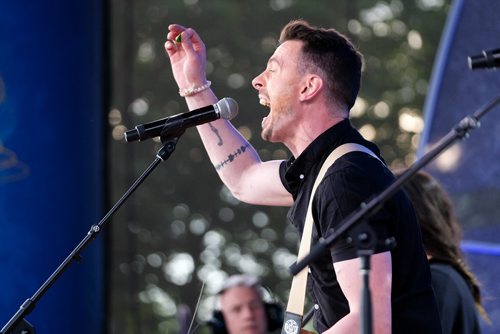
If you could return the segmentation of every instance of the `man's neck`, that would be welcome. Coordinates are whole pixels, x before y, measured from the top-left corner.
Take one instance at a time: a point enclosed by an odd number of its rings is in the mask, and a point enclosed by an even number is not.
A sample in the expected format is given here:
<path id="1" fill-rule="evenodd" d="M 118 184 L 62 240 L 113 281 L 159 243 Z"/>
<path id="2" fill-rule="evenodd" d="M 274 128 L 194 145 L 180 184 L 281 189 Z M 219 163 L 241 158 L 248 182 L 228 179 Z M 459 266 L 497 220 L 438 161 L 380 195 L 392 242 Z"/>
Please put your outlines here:
<path id="1" fill-rule="evenodd" d="M 333 117 L 329 116 L 327 117 L 320 117 L 309 122 L 304 122 L 300 124 L 297 128 L 293 137 L 288 141 L 284 143 L 291 152 L 294 157 L 298 157 L 312 142 L 327 130 L 333 126 L 339 123 L 345 119 L 345 117 Z"/>

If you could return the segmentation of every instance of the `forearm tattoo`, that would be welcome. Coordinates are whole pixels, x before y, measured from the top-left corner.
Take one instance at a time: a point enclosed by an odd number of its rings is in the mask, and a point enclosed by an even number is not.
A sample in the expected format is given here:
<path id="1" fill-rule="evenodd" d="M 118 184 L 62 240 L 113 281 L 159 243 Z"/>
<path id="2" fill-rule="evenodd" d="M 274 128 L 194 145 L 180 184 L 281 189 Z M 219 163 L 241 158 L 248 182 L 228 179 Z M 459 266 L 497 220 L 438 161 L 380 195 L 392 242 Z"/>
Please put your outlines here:
<path id="1" fill-rule="evenodd" d="M 232 162 L 239 156 L 243 154 L 250 145 L 251 144 L 247 143 L 243 146 L 240 146 L 236 151 L 228 155 L 226 159 L 215 166 L 215 168 L 217 171 L 221 170 L 224 166 Z"/>
<path id="2" fill-rule="evenodd" d="M 241 146 L 234 152 L 229 154 L 225 160 L 214 166 L 217 171 L 220 170 L 226 165 L 234 161 L 234 159 L 240 155 L 242 155 L 250 145 L 249 143 L 244 144 L 246 145 Z M 223 146 L 223 141 L 221 137 L 217 128 L 210 123 L 209 124 L 209 125 L 213 133 L 217 136 L 218 140 L 217 145 L 219 146 Z"/>
<path id="3" fill-rule="evenodd" d="M 220 137 L 219 132 L 217 128 L 215 127 L 210 123 L 209 124 L 209 125 L 212 131 L 217 136 L 218 140 L 217 145 L 222 147 L 223 143 L 221 136 Z"/>

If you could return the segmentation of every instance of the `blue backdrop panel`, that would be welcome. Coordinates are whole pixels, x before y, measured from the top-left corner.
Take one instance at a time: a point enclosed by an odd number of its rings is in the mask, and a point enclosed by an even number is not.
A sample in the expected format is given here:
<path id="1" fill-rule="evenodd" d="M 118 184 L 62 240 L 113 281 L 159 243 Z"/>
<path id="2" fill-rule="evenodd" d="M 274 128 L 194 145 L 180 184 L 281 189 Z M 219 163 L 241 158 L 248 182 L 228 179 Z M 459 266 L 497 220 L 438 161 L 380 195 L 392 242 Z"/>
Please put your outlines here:
<path id="1" fill-rule="evenodd" d="M 0 6 L 0 259 L 2 271 L 0 278 L 0 327 L 4 326 L 27 298 L 31 297 L 102 215 L 103 187 L 103 116 L 102 43 L 103 29 L 101 1 L 97 0 L 80 1 L 1 1 Z M 101 333 L 104 323 L 103 234 L 82 253 L 83 261 L 71 265 L 42 298 L 27 318 L 36 328 L 38 333 Z"/>
<path id="2" fill-rule="evenodd" d="M 427 170 L 441 181 L 452 195 L 459 219 L 463 226 L 465 240 L 463 246 L 473 270 L 483 284 L 484 303 L 493 321 L 493 326 L 483 325 L 484 333 L 497 333 L 500 326 L 500 287 L 497 282 L 500 272 L 498 265 L 500 250 L 500 135 L 500 105 L 482 118 L 480 128 L 472 131 L 469 138 L 454 145 L 441 155 Z M 480 0 L 455 0 L 450 12 L 434 67 L 433 74 L 424 112 L 425 120 L 425 129 L 420 142 L 419 156 L 451 130 L 463 118 L 474 113 L 496 97 L 500 96 L 500 70 L 469 70 L 467 57 L 479 54 L 484 50 L 500 48 L 500 21 L 498 17 L 500 10 L 500 1 Z"/>

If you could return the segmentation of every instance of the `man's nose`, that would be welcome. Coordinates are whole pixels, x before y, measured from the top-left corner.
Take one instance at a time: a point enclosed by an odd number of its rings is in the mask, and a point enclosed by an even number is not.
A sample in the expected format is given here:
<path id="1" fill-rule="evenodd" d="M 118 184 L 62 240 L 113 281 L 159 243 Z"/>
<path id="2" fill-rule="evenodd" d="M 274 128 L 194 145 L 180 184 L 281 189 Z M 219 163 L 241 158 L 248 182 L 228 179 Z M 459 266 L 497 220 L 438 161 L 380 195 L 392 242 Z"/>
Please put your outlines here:
<path id="1" fill-rule="evenodd" d="M 262 74 L 263 73 L 261 73 L 252 80 L 252 86 L 257 90 L 258 90 L 263 87 Z"/>
<path id="2" fill-rule="evenodd" d="M 251 307 L 246 307 L 242 309 L 243 316 L 246 318 L 254 318 L 254 313 Z"/>

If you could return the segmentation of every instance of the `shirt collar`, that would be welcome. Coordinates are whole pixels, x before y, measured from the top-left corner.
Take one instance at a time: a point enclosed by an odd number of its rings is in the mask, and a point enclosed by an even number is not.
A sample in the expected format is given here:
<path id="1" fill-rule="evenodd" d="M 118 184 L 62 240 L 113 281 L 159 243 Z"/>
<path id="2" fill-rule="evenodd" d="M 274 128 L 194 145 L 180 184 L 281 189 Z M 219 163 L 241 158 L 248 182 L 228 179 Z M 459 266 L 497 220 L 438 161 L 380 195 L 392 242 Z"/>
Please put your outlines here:
<path id="1" fill-rule="evenodd" d="M 344 119 L 327 130 L 317 137 L 314 141 L 310 143 L 302 153 L 296 158 L 292 156 L 287 162 L 287 170 L 285 174 L 285 178 L 293 194 L 295 188 L 306 175 L 309 175 L 311 170 L 315 164 L 322 162 L 333 149 L 343 143 L 342 138 L 344 137 L 354 129 L 348 119 Z"/>

